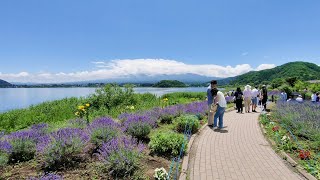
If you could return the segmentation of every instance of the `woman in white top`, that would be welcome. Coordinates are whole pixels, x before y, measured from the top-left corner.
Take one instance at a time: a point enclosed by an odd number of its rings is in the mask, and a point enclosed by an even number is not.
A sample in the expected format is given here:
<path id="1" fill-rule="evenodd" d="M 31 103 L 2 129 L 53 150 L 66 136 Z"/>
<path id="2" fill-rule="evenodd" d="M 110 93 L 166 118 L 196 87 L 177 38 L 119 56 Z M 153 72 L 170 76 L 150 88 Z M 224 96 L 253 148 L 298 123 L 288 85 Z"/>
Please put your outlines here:
<path id="1" fill-rule="evenodd" d="M 217 128 L 217 120 L 219 117 L 219 129 L 223 128 L 223 118 L 225 110 L 227 106 L 227 104 L 223 93 L 216 88 L 215 88 L 211 90 L 212 96 L 216 98 L 214 98 L 214 103 L 218 105 L 217 110 L 214 116 L 214 123 L 213 125 L 214 129 Z"/>

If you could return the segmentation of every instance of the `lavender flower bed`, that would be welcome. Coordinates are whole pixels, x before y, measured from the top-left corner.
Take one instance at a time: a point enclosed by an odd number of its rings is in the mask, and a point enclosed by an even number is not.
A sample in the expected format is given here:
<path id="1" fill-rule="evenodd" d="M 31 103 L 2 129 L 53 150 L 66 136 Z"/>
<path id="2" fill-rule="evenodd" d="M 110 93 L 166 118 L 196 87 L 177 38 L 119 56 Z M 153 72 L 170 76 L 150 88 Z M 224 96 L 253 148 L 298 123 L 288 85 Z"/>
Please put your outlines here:
<path id="1" fill-rule="evenodd" d="M 275 111 L 275 115 L 284 123 L 285 123 L 289 125 L 293 128 L 298 128 L 298 126 L 302 124 L 303 125 L 315 130 L 320 130 L 320 104 L 319 104 L 308 102 L 301 103 L 292 101 L 294 102 L 284 102 L 286 103 L 281 102 L 277 103 L 277 107 Z"/>
<path id="2" fill-rule="evenodd" d="M 289 128 L 295 136 L 304 141 L 308 141 L 307 145 L 310 148 L 320 152 L 320 108 L 320 104 L 317 104 L 309 102 L 300 103 L 298 102 L 284 102 L 286 103 L 280 102 L 282 103 L 277 103 L 277 107 L 273 115 L 277 119 L 278 119 L 280 123 Z"/>
<path id="3" fill-rule="evenodd" d="M 68 167 L 73 166 L 80 161 L 86 160 L 84 154 L 88 154 L 86 147 L 93 143 L 96 148 L 96 152 L 101 161 L 107 165 L 110 171 L 117 177 L 125 177 L 130 176 L 134 173 L 133 169 L 137 170 L 140 166 L 139 161 L 145 146 L 138 141 L 146 137 L 152 129 L 157 128 L 161 118 L 168 116 L 177 117 L 183 114 L 192 114 L 200 116 L 204 116 L 208 108 L 206 101 L 201 102 L 195 102 L 190 104 L 170 106 L 163 108 L 154 108 L 150 110 L 141 112 L 120 114 L 118 118 L 123 123 L 119 123 L 108 117 L 98 118 L 88 125 L 84 120 L 80 119 L 69 121 L 68 128 L 64 128 L 53 132 L 48 131 L 50 128 L 48 124 L 38 124 L 34 125 L 27 130 L 23 130 L 8 134 L 0 131 L 0 166 L 12 162 L 12 163 L 36 159 L 38 164 L 42 169 L 51 170 L 57 170 Z M 125 133 L 133 136 L 128 138 Z"/>

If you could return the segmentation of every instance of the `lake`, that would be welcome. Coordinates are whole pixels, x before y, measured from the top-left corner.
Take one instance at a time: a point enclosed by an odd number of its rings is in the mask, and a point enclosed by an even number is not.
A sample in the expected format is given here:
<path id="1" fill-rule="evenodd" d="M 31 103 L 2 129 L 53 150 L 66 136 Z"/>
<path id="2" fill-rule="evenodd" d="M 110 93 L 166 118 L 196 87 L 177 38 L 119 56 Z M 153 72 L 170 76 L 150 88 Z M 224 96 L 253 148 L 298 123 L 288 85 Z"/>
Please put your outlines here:
<path id="1" fill-rule="evenodd" d="M 0 112 L 3 112 L 14 109 L 25 108 L 29 106 L 41 103 L 45 101 L 49 101 L 61 99 L 68 97 L 84 97 L 90 94 L 94 93 L 96 88 L 0 88 Z M 208 87 L 199 87 L 177 88 L 155 88 L 148 87 L 144 88 L 134 88 L 135 93 L 146 93 L 148 92 L 160 96 L 167 93 L 176 92 L 205 92 Z"/>

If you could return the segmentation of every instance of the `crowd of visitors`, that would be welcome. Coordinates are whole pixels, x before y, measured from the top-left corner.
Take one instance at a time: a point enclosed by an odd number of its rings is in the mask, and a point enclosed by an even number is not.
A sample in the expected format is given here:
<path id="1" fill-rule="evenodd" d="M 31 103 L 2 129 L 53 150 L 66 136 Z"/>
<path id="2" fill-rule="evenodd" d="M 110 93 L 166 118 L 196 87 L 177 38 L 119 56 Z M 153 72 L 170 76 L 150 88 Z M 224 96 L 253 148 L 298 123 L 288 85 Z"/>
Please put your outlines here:
<path id="1" fill-rule="evenodd" d="M 208 126 L 214 129 L 220 129 L 224 128 L 223 123 L 223 118 L 225 110 L 227 106 L 227 102 L 226 99 L 231 100 L 231 98 L 236 105 L 237 113 L 243 113 L 243 106 L 246 113 L 255 112 L 258 105 L 262 106 L 261 107 L 262 111 L 265 111 L 268 99 L 268 93 L 266 85 L 262 85 L 260 91 L 256 85 L 252 90 L 250 85 L 245 85 L 243 92 L 240 87 L 237 87 L 236 91 L 233 90 L 225 95 L 222 92 L 218 90 L 217 81 L 212 80 L 207 90 L 207 96 L 209 112 Z M 298 97 L 294 99 L 291 94 L 289 97 L 283 89 L 279 95 L 279 101 L 284 102 L 293 101 L 302 102 L 305 100 L 306 88 L 303 96 L 298 94 Z M 320 103 L 320 93 L 313 92 L 311 96 L 311 101 L 315 103 Z M 274 95 L 272 95 L 272 99 L 274 99 Z M 219 118 L 219 123 L 217 122 Z"/>

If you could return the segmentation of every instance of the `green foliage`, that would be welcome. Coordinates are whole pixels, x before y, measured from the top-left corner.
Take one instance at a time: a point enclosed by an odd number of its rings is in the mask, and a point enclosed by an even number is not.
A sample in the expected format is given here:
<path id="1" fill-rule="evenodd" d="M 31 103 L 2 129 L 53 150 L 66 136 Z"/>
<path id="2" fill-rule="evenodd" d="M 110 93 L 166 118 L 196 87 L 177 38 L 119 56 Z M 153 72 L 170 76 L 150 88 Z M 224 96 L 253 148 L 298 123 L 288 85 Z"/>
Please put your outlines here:
<path id="1" fill-rule="evenodd" d="M 90 96 L 89 97 L 89 101 L 92 106 L 96 109 L 98 109 L 102 107 L 105 107 L 109 112 L 111 109 L 123 107 L 137 103 L 137 99 L 134 93 L 132 86 L 128 85 L 123 88 L 125 89 L 123 89 L 119 86 L 116 84 L 109 84 L 104 87 L 96 90 L 96 92 Z"/>
<path id="2" fill-rule="evenodd" d="M 7 165 L 7 164 L 9 160 L 9 158 L 7 154 L 5 153 L 0 152 L 0 168 Z"/>
<path id="3" fill-rule="evenodd" d="M 184 144 L 183 153 L 185 153 L 187 148 L 187 143 L 189 143 L 185 140 L 183 135 L 181 134 L 176 133 L 168 131 L 164 131 L 160 132 L 160 131 L 152 135 L 149 144 L 149 146 L 152 152 L 158 154 L 158 155 L 169 156 L 176 156 L 178 155 L 183 144 Z"/>
<path id="4" fill-rule="evenodd" d="M 131 86 L 127 86 L 124 88 L 114 85 L 107 85 L 106 87 L 96 90 L 98 91 L 87 98 L 65 98 L 65 99 L 46 102 L 23 109 L 19 109 L 10 111 L 0 114 L 0 131 L 4 130 L 8 132 L 16 131 L 22 129 L 24 129 L 34 124 L 37 124 L 43 122 L 54 124 L 67 121 L 76 117 L 75 113 L 79 105 L 90 103 L 90 110 L 89 119 L 94 119 L 94 118 L 108 115 L 113 117 L 117 117 L 121 113 L 125 112 L 125 106 L 134 106 L 136 110 L 145 110 L 160 105 L 160 100 L 154 95 L 150 93 L 140 94 L 134 94 Z"/>
<path id="5" fill-rule="evenodd" d="M 43 122 L 55 122 L 64 121 L 75 117 L 74 113 L 78 105 L 83 102 L 83 98 L 65 98 L 65 99 L 42 103 L 38 105 L 31 106 L 26 109 L 19 109 L 10 111 L 0 114 L 0 131 L 3 130 L 10 132 L 26 128 L 34 124 L 37 124 Z"/>
<path id="6" fill-rule="evenodd" d="M 81 154 L 83 150 L 84 145 L 79 138 L 74 138 L 71 143 L 65 143 L 61 141 L 53 141 L 51 145 L 45 149 L 43 153 L 37 155 L 37 159 L 42 168 L 49 170 L 55 170 L 66 167 L 71 167 L 81 160 Z"/>
<path id="7" fill-rule="evenodd" d="M 187 125 L 190 128 L 192 125 L 192 133 L 196 133 L 200 127 L 200 124 L 197 116 L 193 115 L 183 115 L 179 117 L 175 120 L 176 128 L 176 130 L 179 132 L 184 132 L 184 131 Z"/>
<path id="8" fill-rule="evenodd" d="M 163 87 L 161 88 L 170 87 L 186 87 L 186 85 L 182 82 L 175 80 L 163 80 L 153 85 L 153 87 Z"/>
<path id="9" fill-rule="evenodd" d="M 294 87 L 294 86 L 298 79 L 297 77 L 289 77 L 284 80 L 292 87 Z"/>
<path id="10" fill-rule="evenodd" d="M 147 137 L 149 134 L 152 128 L 151 127 L 149 124 L 142 122 L 135 122 L 137 123 L 132 123 L 128 126 L 127 133 L 132 136 L 138 139 L 139 140 L 141 140 Z"/>
<path id="11" fill-rule="evenodd" d="M 266 115 L 264 114 L 260 116 L 260 122 L 264 125 L 268 124 L 270 122 Z"/>
<path id="12" fill-rule="evenodd" d="M 12 151 L 9 155 L 9 163 L 25 162 L 34 158 L 36 152 L 36 148 L 35 144 L 32 140 L 24 139 L 17 139 L 10 141 L 10 142 L 12 146 Z"/>
<path id="13" fill-rule="evenodd" d="M 276 78 L 271 81 L 271 86 L 273 89 L 277 88 L 283 84 L 285 83 L 284 79 L 280 78 Z"/>
<path id="14" fill-rule="evenodd" d="M 238 84 L 242 84 L 243 85 L 253 83 L 254 85 L 263 84 L 269 84 L 273 79 L 275 84 L 275 86 L 279 85 L 276 79 L 279 78 L 289 80 L 289 84 L 293 87 L 296 80 L 298 79 L 303 81 L 319 79 L 320 75 L 320 68 L 318 65 L 311 63 L 305 62 L 301 62 L 297 61 L 299 62 L 290 62 L 274 68 L 258 71 L 252 71 L 239 76 L 234 77 L 229 79 L 228 81 L 229 78 L 224 79 L 225 83 L 226 82 L 230 81 L 230 84 L 234 85 Z M 297 77 L 296 79 L 294 78 Z"/>
<path id="15" fill-rule="evenodd" d="M 174 118 L 174 116 L 169 114 L 162 114 L 160 117 L 160 123 L 169 124 L 171 124 Z"/>
<path id="16" fill-rule="evenodd" d="M 282 90 L 286 92 L 289 99 L 289 95 L 291 95 L 293 91 L 293 90 L 288 84 L 284 84 L 277 89 Z"/>
<path id="17" fill-rule="evenodd" d="M 105 142 L 107 142 L 114 138 L 119 136 L 120 135 L 120 131 L 118 129 L 111 127 L 99 127 L 101 128 L 96 128 L 92 130 L 90 141 L 94 144 L 97 146 L 95 147 L 99 147 Z"/>
<path id="18" fill-rule="evenodd" d="M 117 179 L 120 178 L 128 177 L 132 177 L 135 173 L 137 171 L 140 169 L 140 164 L 139 159 L 140 159 L 142 155 L 134 150 L 127 149 L 123 148 L 120 148 L 120 150 L 112 152 L 108 158 L 107 167 L 111 176 Z"/>

